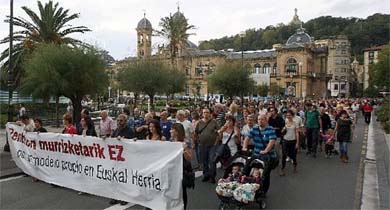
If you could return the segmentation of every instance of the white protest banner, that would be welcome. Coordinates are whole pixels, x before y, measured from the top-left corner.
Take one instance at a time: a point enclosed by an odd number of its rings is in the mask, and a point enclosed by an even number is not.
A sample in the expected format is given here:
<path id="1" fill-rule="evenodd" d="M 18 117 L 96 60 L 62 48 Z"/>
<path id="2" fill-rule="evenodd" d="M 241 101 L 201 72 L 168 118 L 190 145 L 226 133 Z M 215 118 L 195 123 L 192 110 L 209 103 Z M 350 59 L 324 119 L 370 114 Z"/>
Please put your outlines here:
<path id="1" fill-rule="evenodd" d="M 182 166 L 183 162 L 182 144 L 178 143 L 154 141 L 133 141 L 125 139 L 119 140 L 112 138 L 103 139 L 95 137 L 65 134 L 25 132 L 23 127 L 7 122 L 6 129 L 13 159 L 18 167 L 28 174 L 46 182 L 88 193 L 142 205 L 157 210 L 176 210 L 183 209 L 182 192 Z"/>

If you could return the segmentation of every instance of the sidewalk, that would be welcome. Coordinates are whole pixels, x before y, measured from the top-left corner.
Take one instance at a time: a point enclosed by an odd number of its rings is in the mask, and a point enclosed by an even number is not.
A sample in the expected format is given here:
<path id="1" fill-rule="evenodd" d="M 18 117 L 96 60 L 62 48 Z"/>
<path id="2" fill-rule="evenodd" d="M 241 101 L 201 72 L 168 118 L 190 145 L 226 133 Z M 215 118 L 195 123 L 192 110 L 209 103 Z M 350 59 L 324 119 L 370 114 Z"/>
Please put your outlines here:
<path id="1" fill-rule="evenodd" d="M 16 165 L 12 159 L 12 156 L 10 152 L 4 152 L 4 146 L 6 142 L 6 133 L 5 129 L 0 129 L 0 179 L 19 175 L 24 173 L 16 166 Z M 49 132 L 61 132 L 63 128 L 46 127 L 46 128 Z"/>

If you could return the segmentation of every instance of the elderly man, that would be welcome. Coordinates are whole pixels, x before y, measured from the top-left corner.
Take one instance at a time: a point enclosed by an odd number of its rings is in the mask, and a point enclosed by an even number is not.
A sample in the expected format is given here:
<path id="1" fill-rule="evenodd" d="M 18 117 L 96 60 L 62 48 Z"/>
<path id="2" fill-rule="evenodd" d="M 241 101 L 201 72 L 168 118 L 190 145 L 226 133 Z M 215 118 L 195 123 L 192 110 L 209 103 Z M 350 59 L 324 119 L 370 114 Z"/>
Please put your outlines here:
<path id="1" fill-rule="evenodd" d="M 185 132 L 185 141 L 190 144 L 191 144 L 192 141 L 191 140 L 194 133 L 194 129 L 191 122 L 186 118 L 186 115 L 184 110 L 179 110 L 176 115 L 177 121 L 175 122 L 182 124 L 184 128 Z"/>
<path id="2" fill-rule="evenodd" d="M 160 114 L 160 126 L 162 130 L 163 136 L 169 141 L 171 138 L 170 131 L 172 124 L 173 123 L 168 120 L 168 112 L 166 111 L 162 111 Z"/>
<path id="3" fill-rule="evenodd" d="M 212 118 L 211 114 L 210 109 L 206 108 L 202 110 L 203 119 L 199 121 L 196 127 L 195 132 L 195 140 L 199 143 L 200 153 L 201 158 L 203 166 L 203 177 L 202 182 L 210 181 L 211 183 L 215 183 L 216 170 L 215 163 L 213 160 L 215 155 L 215 146 L 218 142 L 217 141 L 217 135 L 218 125 L 216 121 Z"/>
<path id="4" fill-rule="evenodd" d="M 277 138 L 273 127 L 268 125 L 268 119 L 266 115 L 260 114 L 258 117 L 258 127 L 253 127 L 249 133 L 245 138 L 243 147 L 242 151 L 247 151 L 248 145 L 251 138 L 253 139 L 255 146 L 254 145 L 253 156 L 258 157 L 261 159 L 265 159 L 269 161 L 276 159 L 277 155 L 274 147 L 276 139 Z M 264 188 L 264 195 L 268 191 L 270 184 L 270 174 L 272 170 L 269 166 L 271 165 L 267 163 L 263 173 L 264 181 L 263 180 Z"/>
<path id="5" fill-rule="evenodd" d="M 100 115 L 101 117 L 100 123 L 99 126 L 100 133 L 99 136 L 102 137 L 110 137 L 117 127 L 115 123 L 112 119 L 112 118 L 108 116 L 108 114 L 106 110 L 103 110 Z"/>
<path id="6" fill-rule="evenodd" d="M 127 116 L 124 114 L 120 114 L 117 118 L 117 127 L 113 133 L 112 133 L 111 137 L 123 138 L 130 139 L 135 137 L 134 132 L 130 128 L 128 125 L 127 120 Z"/>

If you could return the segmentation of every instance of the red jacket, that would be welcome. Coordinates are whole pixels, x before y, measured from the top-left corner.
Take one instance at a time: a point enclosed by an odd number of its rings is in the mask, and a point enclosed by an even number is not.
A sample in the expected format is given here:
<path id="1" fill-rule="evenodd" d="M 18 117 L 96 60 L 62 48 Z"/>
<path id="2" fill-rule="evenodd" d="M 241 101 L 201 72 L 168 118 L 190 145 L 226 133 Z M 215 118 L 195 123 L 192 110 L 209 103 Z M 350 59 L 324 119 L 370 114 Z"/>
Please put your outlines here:
<path id="1" fill-rule="evenodd" d="M 371 105 L 367 104 L 363 106 L 363 111 L 366 112 L 372 112 L 373 111 L 373 107 Z"/>

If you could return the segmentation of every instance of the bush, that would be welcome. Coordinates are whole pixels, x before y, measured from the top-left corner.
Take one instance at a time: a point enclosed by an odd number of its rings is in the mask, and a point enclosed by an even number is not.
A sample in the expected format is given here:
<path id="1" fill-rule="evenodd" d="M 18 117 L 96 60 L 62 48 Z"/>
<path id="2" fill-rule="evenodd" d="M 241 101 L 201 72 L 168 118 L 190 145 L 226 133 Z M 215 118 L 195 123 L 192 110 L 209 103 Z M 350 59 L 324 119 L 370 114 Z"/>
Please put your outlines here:
<path id="1" fill-rule="evenodd" d="M 378 120 L 382 123 L 384 129 L 387 134 L 390 134 L 390 97 L 386 97 L 388 98 L 385 98 L 382 105 L 376 113 L 377 115 Z"/>

